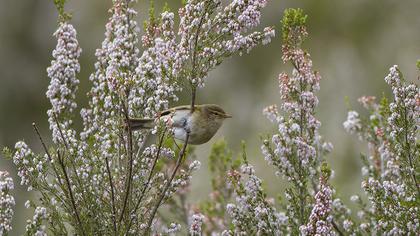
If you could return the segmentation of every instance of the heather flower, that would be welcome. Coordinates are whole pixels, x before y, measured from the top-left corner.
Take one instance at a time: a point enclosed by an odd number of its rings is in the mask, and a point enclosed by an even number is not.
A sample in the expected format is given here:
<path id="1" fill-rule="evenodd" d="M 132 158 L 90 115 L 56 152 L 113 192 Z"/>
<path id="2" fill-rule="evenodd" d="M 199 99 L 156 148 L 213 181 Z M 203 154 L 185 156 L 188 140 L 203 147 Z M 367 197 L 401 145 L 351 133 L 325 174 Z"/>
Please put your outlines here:
<path id="1" fill-rule="evenodd" d="M 12 228 L 12 218 L 14 214 L 14 213 L 13 209 L 15 205 L 15 201 L 13 196 L 9 192 L 14 189 L 13 179 L 10 177 L 8 177 L 8 172 L 2 171 L 0 171 L 0 235 L 7 235 L 7 231 L 8 232 L 13 229 Z"/>
<path id="2" fill-rule="evenodd" d="M 191 220 L 190 227 L 189 231 L 190 235 L 194 236 L 198 235 L 202 235 L 202 226 L 204 218 L 204 215 L 200 214 L 194 214 L 193 216 L 192 214 Z"/>
<path id="3" fill-rule="evenodd" d="M 262 187 L 262 182 L 255 174 L 254 168 L 248 164 L 241 165 L 241 174 L 234 171 L 228 174 L 229 179 L 234 187 L 235 192 L 235 203 L 226 204 L 226 212 L 232 219 L 232 223 L 234 226 L 234 230 L 230 231 L 224 231 L 222 235 L 253 234 L 259 235 L 263 234 L 280 235 L 284 232 L 288 219 L 282 212 L 277 212 L 276 208 L 266 199 L 265 193 Z M 248 177 L 243 179 L 242 175 L 246 176 Z"/>
<path id="4" fill-rule="evenodd" d="M 283 38 L 285 42 L 282 48 L 284 62 L 290 62 L 294 67 L 291 75 L 282 72 L 278 77 L 280 96 L 282 103 L 279 111 L 275 105 L 267 107 L 263 112 L 271 122 L 277 126 L 277 133 L 271 136 L 271 140 L 264 140 L 261 150 L 267 162 L 276 167 L 276 174 L 288 180 L 292 184 L 286 191 L 286 198 L 288 202 L 286 215 L 289 219 L 289 224 L 293 224 L 292 232 L 298 233 L 300 226 L 306 223 L 310 213 L 307 208 L 302 206 L 312 204 L 308 182 L 315 184 L 319 174 L 318 169 L 324 155 L 332 151 L 332 143 L 323 142 L 319 133 L 320 123 L 315 116 L 315 110 L 318 104 L 318 99 L 315 94 L 319 89 L 320 74 L 314 71 L 310 55 L 299 47 L 307 35 L 305 24 L 306 17 L 301 10 L 288 9 L 283 19 Z M 291 204 L 298 201 L 300 204 Z"/>
<path id="5" fill-rule="evenodd" d="M 43 221 L 48 219 L 48 216 L 46 208 L 38 206 L 35 210 L 34 216 L 33 216 L 32 220 L 27 220 L 27 223 L 25 228 L 26 232 L 26 234 L 31 235 L 42 236 L 46 236 L 47 234 L 46 230 L 47 230 L 45 225 L 43 225 Z"/>
<path id="6" fill-rule="evenodd" d="M 353 111 L 349 111 L 348 114 L 347 119 L 343 124 L 344 127 L 346 131 L 350 133 L 354 133 L 360 130 L 361 128 L 361 120 L 359 119 L 359 115 L 357 112 Z"/>
<path id="7" fill-rule="evenodd" d="M 78 88 L 79 81 L 76 77 L 76 75 L 80 70 L 80 66 L 78 61 L 81 51 L 76 37 L 77 35 L 76 31 L 72 25 L 67 22 L 61 22 L 57 31 L 53 34 L 57 39 L 57 45 L 53 53 L 53 59 L 50 67 L 47 68 L 48 76 L 51 80 L 46 94 L 51 103 L 52 107 L 47 113 L 49 118 L 48 119 L 53 136 L 53 140 L 55 143 L 64 142 L 64 140 L 75 142 L 75 131 L 68 128 L 73 122 L 69 116 L 73 113 L 77 106 L 75 99 L 75 95 Z"/>
<path id="8" fill-rule="evenodd" d="M 363 97 L 359 100 L 370 113 L 370 118 L 363 121 L 357 117 L 357 131 L 360 137 L 368 142 L 369 154 L 363 157 L 364 164 L 362 171 L 365 177 L 361 185 L 368 197 L 370 208 L 366 208 L 364 203 L 358 198 L 353 199 L 363 208 L 358 214 L 364 221 L 359 227 L 363 232 L 391 235 L 416 233 L 420 227 L 417 215 L 419 215 L 419 207 L 414 207 L 420 194 L 417 168 L 420 164 L 419 159 L 414 157 L 419 155 L 420 151 L 416 144 L 418 136 L 417 131 L 420 114 L 418 106 L 418 99 L 420 92 L 418 85 L 406 83 L 397 66 L 393 66 L 385 79 L 392 89 L 393 97 L 391 103 L 385 97 L 378 103 L 371 97 Z M 347 130 L 352 132 L 352 128 Z"/>
<path id="9" fill-rule="evenodd" d="M 300 227 L 301 233 L 303 235 L 337 235 L 334 231 L 331 223 L 329 218 L 332 210 L 332 191 L 330 187 L 326 184 L 326 180 L 321 176 L 319 189 L 315 196 L 315 203 L 310 215 L 308 223 L 305 225 Z"/>

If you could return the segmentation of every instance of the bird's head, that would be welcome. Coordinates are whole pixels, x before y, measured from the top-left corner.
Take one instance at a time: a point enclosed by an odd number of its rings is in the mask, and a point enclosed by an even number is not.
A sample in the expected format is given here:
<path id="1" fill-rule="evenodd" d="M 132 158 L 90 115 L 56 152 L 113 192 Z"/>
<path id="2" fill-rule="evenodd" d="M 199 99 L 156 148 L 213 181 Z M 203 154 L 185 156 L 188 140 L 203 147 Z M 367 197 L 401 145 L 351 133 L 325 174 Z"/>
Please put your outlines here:
<path id="1" fill-rule="evenodd" d="M 215 104 L 206 104 L 202 105 L 203 110 L 210 116 L 211 116 L 217 119 L 222 119 L 231 118 L 232 116 L 228 114 L 219 106 Z"/>

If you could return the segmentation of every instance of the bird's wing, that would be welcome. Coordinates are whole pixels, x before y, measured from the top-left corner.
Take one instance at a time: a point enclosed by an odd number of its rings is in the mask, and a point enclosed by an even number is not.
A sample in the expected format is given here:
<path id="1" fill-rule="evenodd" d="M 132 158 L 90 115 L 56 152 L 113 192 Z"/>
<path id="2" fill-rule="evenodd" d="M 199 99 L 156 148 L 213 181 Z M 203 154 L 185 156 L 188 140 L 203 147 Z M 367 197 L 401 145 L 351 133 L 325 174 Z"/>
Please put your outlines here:
<path id="1" fill-rule="evenodd" d="M 159 115 L 160 116 L 165 116 L 170 114 L 178 110 L 190 110 L 191 107 L 188 105 L 181 105 L 183 106 L 179 106 L 168 109 L 160 112 Z"/>

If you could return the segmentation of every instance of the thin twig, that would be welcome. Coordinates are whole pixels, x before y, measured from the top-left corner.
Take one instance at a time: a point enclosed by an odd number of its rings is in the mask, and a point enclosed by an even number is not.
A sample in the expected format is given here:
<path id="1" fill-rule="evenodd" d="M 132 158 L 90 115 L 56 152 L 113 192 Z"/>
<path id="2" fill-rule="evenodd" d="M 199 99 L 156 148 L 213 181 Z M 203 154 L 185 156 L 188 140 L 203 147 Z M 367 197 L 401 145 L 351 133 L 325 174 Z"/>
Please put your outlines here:
<path id="1" fill-rule="evenodd" d="M 66 169 L 64 163 L 62 159 L 59 151 L 57 152 L 58 156 L 58 159 L 64 175 L 67 185 L 70 197 L 71 202 L 75 213 L 76 219 L 80 227 L 80 231 L 82 235 L 86 235 L 83 228 L 83 225 L 80 218 L 79 214 L 77 210 L 76 204 L 73 193 L 71 187 L 70 181 L 68 177 Z"/>
<path id="2" fill-rule="evenodd" d="M 113 228 L 114 228 L 115 235 L 117 235 L 116 215 L 115 201 L 114 188 L 114 187 L 112 179 L 111 171 L 110 170 L 108 157 L 105 157 L 106 161 L 106 166 L 109 182 L 111 190 L 111 197 L 112 213 Z"/>
<path id="3" fill-rule="evenodd" d="M 187 147 L 190 134 L 188 132 L 186 136 L 185 142 L 181 151 L 179 154 L 179 156 L 175 167 L 169 180 L 166 184 L 164 189 L 161 194 L 157 203 L 154 207 L 150 216 L 148 222 L 146 229 L 147 234 L 149 232 L 150 232 L 151 225 L 159 207 L 166 194 L 166 193 L 170 187 L 173 180 L 181 164 Z"/>
<path id="4" fill-rule="evenodd" d="M 192 78 L 190 79 L 196 79 L 194 78 L 196 75 L 196 68 L 197 64 L 196 62 L 197 58 L 198 44 L 199 35 L 201 30 L 201 27 L 204 22 L 203 23 L 207 10 L 207 6 L 204 10 L 199 22 L 196 33 L 194 41 L 194 49 L 192 59 Z M 196 85 L 195 85 L 191 83 L 192 88 L 191 101 L 191 113 L 193 113 L 195 108 L 196 92 Z"/>
<path id="5" fill-rule="evenodd" d="M 344 236 L 343 232 L 339 229 L 338 225 L 336 224 L 334 220 L 333 219 L 332 224 L 333 226 L 336 231 L 340 236 Z"/>
<path id="6" fill-rule="evenodd" d="M 80 178 L 76 169 L 76 164 L 75 166 L 74 159 L 72 158 L 70 158 L 71 166 L 72 164 L 73 172 L 75 173 L 76 179 L 79 185 L 82 189 L 81 193 L 83 198 L 85 198 L 85 195 L 83 190 L 84 188 L 84 186 Z M 57 116 L 55 112 L 53 112 L 53 116 L 60 134 L 61 138 L 63 141 L 65 147 L 68 152 L 69 152 L 69 146 L 65 139 L 64 134 L 60 126 L 60 122 L 58 120 Z"/>
<path id="7" fill-rule="evenodd" d="M 163 144 L 164 139 L 166 131 L 167 131 L 167 127 L 166 125 L 163 133 L 160 139 L 159 144 L 157 151 L 157 153 L 154 160 L 147 180 L 143 188 L 140 196 L 132 212 L 132 214 L 136 212 L 141 203 L 146 191 L 149 187 L 149 186 L 157 161 L 159 158 Z M 125 235 L 127 235 L 129 230 L 130 230 L 133 220 L 134 219 L 130 216 L 129 224 L 128 224 Z"/>
<path id="8" fill-rule="evenodd" d="M 129 118 L 128 109 L 123 103 L 122 105 L 124 112 L 127 130 L 128 148 L 127 147 L 129 161 L 128 164 L 129 173 L 128 174 L 128 178 L 126 181 L 126 189 L 123 203 L 123 207 L 119 218 L 118 223 L 122 223 L 121 222 L 124 216 L 125 211 L 127 207 L 129 197 L 130 193 L 130 190 L 132 179 L 133 156 L 132 134 L 131 122 L 129 122 Z"/>
<path id="9" fill-rule="evenodd" d="M 61 178 L 58 172 L 58 171 L 55 166 L 51 155 L 46 146 L 45 142 L 44 142 L 42 137 L 40 133 L 38 128 L 35 123 L 32 123 L 32 125 L 34 129 L 37 134 L 38 138 L 39 138 L 42 145 L 52 166 L 58 181 L 61 187 L 62 185 L 62 183 Z"/>
<path id="10" fill-rule="evenodd" d="M 420 199 L 420 187 L 417 181 L 417 179 L 415 173 L 415 167 L 413 163 L 410 150 L 411 150 L 410 143 L 408 139 L 408 129 L 407 110 L 406 106 L 404 104 L 404 126 L 406 147 L 407 152 L 407 156 L 409 161 L 411 176 L 412 177 L 417 190 L 417 195 Z M 404 96 L 405 97 L 406 97 L 405 93 Z"/>

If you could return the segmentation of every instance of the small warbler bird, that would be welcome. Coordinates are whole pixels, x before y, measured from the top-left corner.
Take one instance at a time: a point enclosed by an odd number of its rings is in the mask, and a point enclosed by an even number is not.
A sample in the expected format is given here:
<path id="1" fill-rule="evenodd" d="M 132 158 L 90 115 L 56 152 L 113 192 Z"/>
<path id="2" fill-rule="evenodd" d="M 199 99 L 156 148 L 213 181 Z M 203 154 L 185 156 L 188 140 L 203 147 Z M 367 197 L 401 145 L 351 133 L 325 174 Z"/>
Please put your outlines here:
<path id="1" fill-rule="evenodd" d="M 147 129 L 151 129 L 155 126 L 156 122 L 162 121 L 169 126 L 167 127 L 173 129 L 173 134 L 174 138 L 185 142 L 188 132 L 189 136 L 188 143 L 195 145 L 206 143 L 213 137 L 226 118 L 231 118 L 232 116 L 228 115 L 220 106 L 213 104 L 205 104 L 201 105 L 195 105 L 194 111 L 191 114 L 191 106 L 187 105 L 179 106 L 160 112 L 155 119 L 129 119 L 131 130 Z"/>

